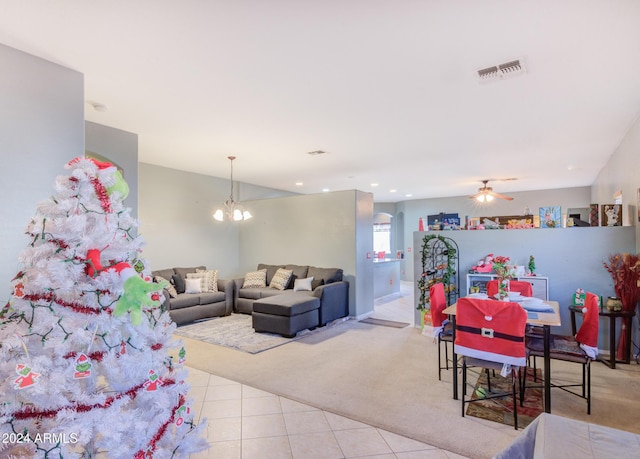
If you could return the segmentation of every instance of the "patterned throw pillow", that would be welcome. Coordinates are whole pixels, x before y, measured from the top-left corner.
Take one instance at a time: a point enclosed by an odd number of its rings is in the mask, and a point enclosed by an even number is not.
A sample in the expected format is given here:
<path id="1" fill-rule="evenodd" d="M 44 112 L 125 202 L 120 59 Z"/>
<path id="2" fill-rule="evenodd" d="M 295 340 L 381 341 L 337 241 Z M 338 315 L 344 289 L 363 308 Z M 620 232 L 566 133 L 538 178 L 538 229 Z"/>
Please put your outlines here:
<path id="1" fill-rule="evenodd" d="M 280 290 L 284 290 L 288 284 L 294 270 L 288 270 L 283 268 L 279 268 L 276 272 L 271 281 L 269 285 L 270 288 L 274 288 Z"/>
<path id="2" fill-rule="evenodd" d="M 218 270 L 212 270 L 196 269 L 196 273 L 205 273 L 205 284 L 206 290 L 202 291 L 214 292 L 218 292 Z"/>
<path id="3" fill-rule="evenodd" d="M 156 283 L 165 282 L 169 285 L 165 287 L 168 292 L 170 297 L 172 298 L 176 298 L 177 296 L 177 292 L 173 284 L 163 277 L 161 276 L 156 276 L 155 275 L 154 280 Z"/>
<path id="4" fill-rule="evenodd" d="M 242 288 L 266 288 L 266 276 L 267 270 L 265 269 L 246 273 L 243 284 Z"/>
<path id="5" fill-rule="evenodd" d="M 186 279 L 198 279 L 200 282 L 200 292 L 206 292 L 207 290 L 207 282 L 206 275 L 203 273 L 187 273 L 186 275 Z"/>

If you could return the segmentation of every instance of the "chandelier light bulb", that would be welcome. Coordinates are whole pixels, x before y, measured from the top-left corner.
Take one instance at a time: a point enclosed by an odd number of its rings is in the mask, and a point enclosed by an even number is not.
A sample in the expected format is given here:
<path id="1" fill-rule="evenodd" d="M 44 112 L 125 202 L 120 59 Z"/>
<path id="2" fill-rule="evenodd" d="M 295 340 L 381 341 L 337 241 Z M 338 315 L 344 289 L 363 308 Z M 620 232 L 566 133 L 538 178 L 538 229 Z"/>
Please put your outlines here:
<path id="1" fill-rule="evenodd" d="M 236 204 L 233 197 L 233 161 L 236 156 L 229 156 L 228 158 L 231 162 L 230 187 L 230 192 L 229 199 L 224 204 L 222 208 L 217 209 L 213 215 L 213 218 L 217 221 L 222 221 L 226 220 L 233 221 L 243 221 L 252 218 L 251 212 L 243 210 L 242 206 Z"/>

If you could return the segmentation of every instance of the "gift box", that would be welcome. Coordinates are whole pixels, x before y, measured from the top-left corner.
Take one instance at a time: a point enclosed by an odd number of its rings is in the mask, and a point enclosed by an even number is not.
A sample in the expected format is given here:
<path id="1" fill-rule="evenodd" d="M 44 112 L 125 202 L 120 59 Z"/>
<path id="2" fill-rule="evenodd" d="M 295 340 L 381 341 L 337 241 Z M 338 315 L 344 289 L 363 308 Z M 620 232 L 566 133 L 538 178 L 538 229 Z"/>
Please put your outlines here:
<path id="1" fill-rule="evenodd" d="M 579 306 L 584 306 L 586 299 L 586 294 L 584 293 L 574 293 L 573 296 L 572 305 Z"/>
<path id="2" fill-rule="evenodd" d="M 579 289 L 573 294 L 572 305 L 577 306 L 584 306 L 586 301 L 586 294 L 583 289 Z M 598 307 L 601 308 L 603 303 L 603 301 L 602 296 L 597 296 L 598 300 Z"/>

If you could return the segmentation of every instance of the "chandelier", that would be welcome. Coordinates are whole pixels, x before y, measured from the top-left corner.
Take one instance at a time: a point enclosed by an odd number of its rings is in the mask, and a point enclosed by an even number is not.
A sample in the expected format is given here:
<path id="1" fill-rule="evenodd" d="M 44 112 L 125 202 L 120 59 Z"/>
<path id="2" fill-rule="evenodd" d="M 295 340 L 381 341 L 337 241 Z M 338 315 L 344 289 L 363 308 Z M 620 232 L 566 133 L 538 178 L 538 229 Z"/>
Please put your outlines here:
<path id="1" fill-rule="evenodd" d="M 231 221 L 241 221 L 250 219 L 252 216 L 250 212 L 242 208 L 242 206 L 236 204 L 233 197 L 233 189 L 234 185 L 233 178 L 233 161 L 237 158 L 234 156 L 230 156 L 227 158 L 231 161 L 230 192 L 229 199 L 225 201 L 222 208 L 217 209 L 213 215 L 213 218 L 218 221 L 222 221 L 226 220 Z"/>

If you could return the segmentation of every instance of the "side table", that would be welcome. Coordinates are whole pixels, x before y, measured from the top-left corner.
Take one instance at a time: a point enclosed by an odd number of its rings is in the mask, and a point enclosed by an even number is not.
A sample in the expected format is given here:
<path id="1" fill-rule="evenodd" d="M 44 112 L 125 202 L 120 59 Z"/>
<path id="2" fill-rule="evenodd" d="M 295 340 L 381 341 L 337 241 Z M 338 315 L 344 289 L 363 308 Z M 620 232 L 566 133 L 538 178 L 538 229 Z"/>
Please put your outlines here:
<path id="1" fill-rule="evenodd" d="M 616 319 L 625 317 L 632 318 L 635 316 L 635 311 L 611 311 L 604 308 L 599 310 L 599 316 L 608 318 L 609 322 L 609 332 L 610 342 L 609 344 L 610 356 L 609 360 L 600 360 L 606 365 L 615 370 L 616 363 L 622 363 L 629 364 L 631 356 L 631 326 L 627 327 L 624 331 L 626 335 L 626 346 L 624 356 L 625 356 L 623 360 L 616 359 Z M 572 334 L 575 336 L 577 328 L 576 323 L 575 314 L 578 313 L 582 314 L 582 306 L 572 306 L 568 306 L 571 314 L 571 320 Z"/>

